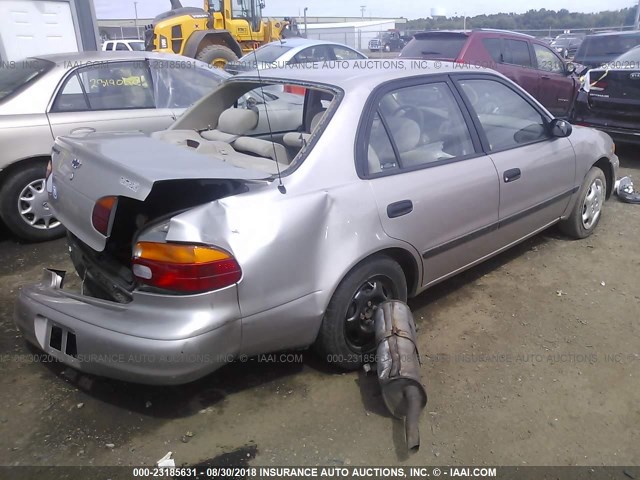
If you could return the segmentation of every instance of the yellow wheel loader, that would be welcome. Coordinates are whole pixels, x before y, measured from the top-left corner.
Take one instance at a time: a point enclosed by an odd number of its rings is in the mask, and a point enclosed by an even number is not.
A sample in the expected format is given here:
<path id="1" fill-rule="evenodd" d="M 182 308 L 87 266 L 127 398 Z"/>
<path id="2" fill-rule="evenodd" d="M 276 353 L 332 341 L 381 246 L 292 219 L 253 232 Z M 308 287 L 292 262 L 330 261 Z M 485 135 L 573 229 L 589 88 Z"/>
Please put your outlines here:
<path id="1" fill-rule="evenodd" d="M 263 20 L 261 12 L 265 5 L 263 0 L 205 0 L 203 9 L 192 7 L 183 7 L 180 0 L 171 0 L 171 10 L 156 16 L 153 22 L 145 31 L 145 45 L 147 50 L 180 54 L 188 57 L 195 58 L 219 68 L 266 43 L 284 38 L 300 35 L 294 19 L 275 20 L 271 19 Z"/>

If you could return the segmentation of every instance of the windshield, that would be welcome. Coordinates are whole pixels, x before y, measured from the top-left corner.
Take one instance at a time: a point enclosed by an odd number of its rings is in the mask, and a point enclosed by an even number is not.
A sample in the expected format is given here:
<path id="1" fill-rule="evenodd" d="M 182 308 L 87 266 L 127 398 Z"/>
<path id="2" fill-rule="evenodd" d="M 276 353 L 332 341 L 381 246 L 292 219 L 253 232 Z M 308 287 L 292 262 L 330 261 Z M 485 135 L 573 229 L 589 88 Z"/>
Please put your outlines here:
<path id="1" fill-rule="evenodd" d="M 576 61 L 580 62 L 580 59 L 587 59 L 597 57 L 608 59 L 612 59 L 626 52 L 633 47 L 640 44 L 640 34 L 636 35 L 630 35 L 613 35 L 595 36 L 587 37 L 581 46 L 576 57 Z"/>
<path id="2" fill-rule="evenodd" d="M 232 18 L 242 18 L 246 20 L 251 24 L 254 31 L 258 31 L 260 26 L 261 18 L 261 5 L 259 0 L 231 0 Z"/>
<path id="3" fill-rule="evenodd" d="M 240 63 L 254 65 L 262 63 L 271 63 L 275 62 L 288 51 L 291 50 L 291 47 L 277 43 L 276 43 L 263 46 L 252 52 L 244 56 L 240 59 Z"/>
<path id="4" fill-rule="evenodd" d="M 414 39 L 412 39 L 402 51 L 400 56 L 404 57 L 430 59 L 456 59 L 468 39 L 467 35 L 455 33 L 434 33 L 430 34 L 416 34 Z"/>
<path id="5" fill-rule="evenodd" d="M 640 47 L 636 47 L 621 55 L 615 59 L 615 62 L 633 62 L 636 66 L 640 66 Z"/>
<path id="6" fill-rule="evenodd" d="M 54 63 L 48 61 L 30 58 L 24 60 L 12 62 L 2 62 L 0 69 L 0 100 L 3 100 L 19 90 L 53 67 Z"/>

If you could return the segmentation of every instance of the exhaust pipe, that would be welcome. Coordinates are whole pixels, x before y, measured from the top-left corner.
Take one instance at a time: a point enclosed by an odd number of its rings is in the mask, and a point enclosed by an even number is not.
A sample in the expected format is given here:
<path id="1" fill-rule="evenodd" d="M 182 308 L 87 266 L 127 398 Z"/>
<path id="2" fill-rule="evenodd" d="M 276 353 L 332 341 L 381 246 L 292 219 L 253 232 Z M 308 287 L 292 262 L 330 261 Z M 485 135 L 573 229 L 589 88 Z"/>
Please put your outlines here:
<path id="1" fill-rule="evenodd" d="M 383 399 L 388 409 L 396 418 L 404 420 L 407 447 L 410 452 L 417 452 L 420 444 L 419 433 L 419 421 L 420 413 L 427 403 L 427 393 L 420 381 L 420 365 L 418 352 L 416 344 L 416 336 L 414 320 L 409 307 L 401 301 L 392 300 L 380 304 L 376 310 L 374 316 L 376 341 L 377 345 L 377 373 L 382 392 Z"/>

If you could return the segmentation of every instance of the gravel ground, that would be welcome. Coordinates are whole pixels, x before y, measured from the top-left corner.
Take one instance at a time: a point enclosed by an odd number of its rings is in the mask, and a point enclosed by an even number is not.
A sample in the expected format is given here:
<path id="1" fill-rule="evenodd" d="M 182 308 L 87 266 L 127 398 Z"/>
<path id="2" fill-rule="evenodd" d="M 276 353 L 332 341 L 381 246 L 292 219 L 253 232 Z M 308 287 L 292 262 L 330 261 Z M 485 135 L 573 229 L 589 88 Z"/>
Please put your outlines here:
<path id="1" fill-rule="evenodd" d="M 488 262 L 434 288 L 409 302 L 418 324 L 423 376 L 430 400 L 421 418 L 422 448 L 410 458 L 404 451 L 402 426 L 385 412 L 374 373 L 360 372 L 345 374 L 333 372 L 308 352 L 299 361 L 285 362 L 269 357 L 231 365 L 195 383 L 180 387 L 160 388 L 135 385 L 82 375 L 55 363 L 29 362 L 27 355 L 38 352 L 26 346 L 11 321 L 14 300 L 20 286 L 38 279 L 44 266 L 71 269 L 63 240 L 37 245 L 20 245 L 3 230 L 0 234 L 0 373 L 4 382 L 0 394 L 0 465 L 151 465 L 171 450 L 178 465 L 206 462 L 258 465 L 353 465 L 387 464 L 460 465 L 640 465 L 640 420 L 640 249 L 640 207 L 610 200 L 596 234 L 584 241 L 569 241 L 552 229 Z M 622 172 L 640 180 L 640 159 L 636 150 L 621 151 Z"/>

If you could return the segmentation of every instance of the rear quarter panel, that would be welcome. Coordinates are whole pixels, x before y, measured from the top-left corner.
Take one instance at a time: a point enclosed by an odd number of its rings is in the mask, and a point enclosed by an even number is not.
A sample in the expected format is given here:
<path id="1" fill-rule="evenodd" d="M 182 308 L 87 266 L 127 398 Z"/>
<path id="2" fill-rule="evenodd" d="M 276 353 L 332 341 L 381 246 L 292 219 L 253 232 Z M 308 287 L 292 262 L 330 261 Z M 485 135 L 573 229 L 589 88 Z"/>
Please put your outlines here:
<path id="1" fill-rule="evenodd" d="M 24 159 L 40 156 L 49 157 L 53 143 L 53 137 L 46 116 L 43 112 L 42 114 L 8 115 L 4 116 L 0 114 L 0 145 L 2 145 L 2 151 L 0 154 L 0 170 L 7 168 L 10 165 Z"/>

